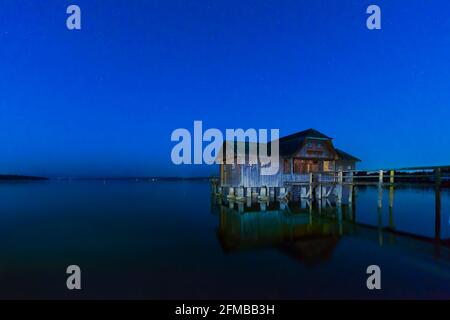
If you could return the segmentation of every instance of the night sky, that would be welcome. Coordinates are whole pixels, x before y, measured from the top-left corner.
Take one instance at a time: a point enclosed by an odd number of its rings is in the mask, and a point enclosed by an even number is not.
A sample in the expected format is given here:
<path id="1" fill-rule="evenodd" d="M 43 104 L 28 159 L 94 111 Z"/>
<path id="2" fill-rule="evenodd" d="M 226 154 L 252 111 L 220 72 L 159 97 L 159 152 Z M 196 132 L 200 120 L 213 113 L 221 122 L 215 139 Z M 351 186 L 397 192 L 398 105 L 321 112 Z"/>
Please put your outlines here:
<path id="1" fill-rule="evenodd" d="M 336 146 L 362 159 L 359 168 L 377 168 L 450 164 L 450 4 L 449 0 L 367 1 L 295 0 L 291 1 L 237 0 L 192 1 L 168 0 L 150 1 L 114 0 L 64 1 L 0 0 L 0 173 L 9 173 L 53 176 L 207 175 L 219 169 L 208 166 L 176 166 L 171 163 L 170 152 L 175 143 L 170 141 L 171 132 L 178 127 L 192 129 L 194 120 L 202 120 L 204 128 L 279 128 L 281 136 L 312 127 L 333 138 Z M 71 4 L 80 5 L 82 13 L 82 30 L 70 31 L 66 28 L 66 7 Z M 371 4 L 380 5 L 382 12 L 382 29 L 373 31 L 366 29 L 366 7 Z"/>

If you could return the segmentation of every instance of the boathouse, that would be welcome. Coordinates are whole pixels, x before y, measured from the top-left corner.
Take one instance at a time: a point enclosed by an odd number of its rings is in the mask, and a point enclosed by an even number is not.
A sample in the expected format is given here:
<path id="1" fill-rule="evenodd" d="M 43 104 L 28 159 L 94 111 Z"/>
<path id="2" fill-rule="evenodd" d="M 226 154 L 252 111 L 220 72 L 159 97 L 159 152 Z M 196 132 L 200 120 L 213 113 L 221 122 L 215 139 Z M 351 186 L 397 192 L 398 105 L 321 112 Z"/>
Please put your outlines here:
<path id="1" fill-rule="evenodd" d="M 338 172 L 343 171 L 355 170 L 357 162 L 361 160 L 335 147 L 333 143 L 333 139 L 314 129 L 308 129 L 303 131 L 286 136 L 279 139 L 279 169 L 277 174 L 271 175 L 261 175 L 261 164 L 250 164 L 247 162 L 243 164 L 239 164 L 235 161 L 239 143 L 245 144 L 244 149 L 247 157 L 251 146 L 249 142 L 234 141 L 234 145 L 235 151 L 233 155 L 235 159 L 227 160 L 226 147 L 222 148 L 219 157 L 224 157 L 225 161 L 220 161 L 220 186 L 225 187 L 284 187 L 287 183 L 298 182 L 309 182 L 314 176 L 319 177 L 323 181 L 327 179 L 335 179 Z M 257 143 L 258 151 L 262 143 Z M 270 141 L 266 147 L 270 150 Z"/>

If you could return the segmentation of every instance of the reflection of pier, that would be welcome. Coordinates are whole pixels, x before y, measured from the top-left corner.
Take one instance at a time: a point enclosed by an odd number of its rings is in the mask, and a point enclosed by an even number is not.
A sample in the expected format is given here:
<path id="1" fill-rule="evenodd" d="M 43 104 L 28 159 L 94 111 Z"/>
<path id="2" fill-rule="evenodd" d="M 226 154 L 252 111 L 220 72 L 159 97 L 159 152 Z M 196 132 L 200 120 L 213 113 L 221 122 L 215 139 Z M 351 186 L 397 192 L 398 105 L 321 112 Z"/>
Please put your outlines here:
<path id="1" fill-rule="evenodd" d="M 253 248 L 268 247 L 273 247 L 309 262 L 326 259 L 342 236 L 354 236 L 376 242 L 381 246 L 388 246 L 401 247 L 408 250 L 419 245 L 437 258 L 442 257 L 442 250 L 448 250 L 450 243 L 448 239 L 441 240 L 441 180 L 439 175 L 435 176 L 436 180 L 434 185 L 435 203 L 434 209 L 435 213 L 435 229 L 434 236 L 425 236 L 398 230 L 395 225 L 394 212 L 394 198 L 395 190 L 403 189 L 402 183 L 395 183 L 395 174 L 388 175 L 388 182 L 381 174 L 376 184 L 377 188 L 378 201 L 373 203 L 373 210 L 377 217 L 377 223 L 370 225 L 357 222 L 356 200 L 358 187 L 363 188 L 363 184 L 353 183 L 343 183 L 335 186 L 339 191 L 326 197 L 295 197 L 291 194 L 285 197 L 280 197 L 275 193 L 269 190 L 267 198 L 261 198 L 259 192 L 240 193 L 236 192 L 236 196 L 226 196 L 217 192 L 212 198 L 216 211 L 220 213 L 220 221 L 218 233 L 222 246 L 226 252 Z M 383 189 L 387 189 L 388 203 L 388 219 L 384 224 L 382 217 Z"/>
<path id="2" fill-rule="evenodd" d="M 212 179 L 212 191 L 216 198 L 226 201 L 232 206 L 237 203 L 239 213 L 258 209 L 262 211 L 276 208 L 277 201 L 281 209 L 291 209 L 295 207 L 312 210 L 312 203 L 316 202 L 319 214 L 323 208 L 330 206 L 330 202 L 334 202 L 338 208 L 342 205 L 352 205 L 356 196 L 358 186 L 376 185 L 378 189 L 378 197 L 377 206 L 380 218 L 383 201 L 383 190 L 387 188 L 389 192 L 389 230 L 395 231 L 393 216 L 394 198 L 395 188 L 406 184 L 425 185 L 434 185 L 435 191 L 435 242 L 441 243 L 440 229 L 441 225 L 441 187 L 450 185 L 450 166 L 441 166 L 439 167 L 421 167 L 368 171 L 354 170 L 323 173 L 313 173 L 298 175 L 284 175 L 283 187 L 222 187 L 217 180 Z M 255 203 L 260 204 L 255 208 Z"/>

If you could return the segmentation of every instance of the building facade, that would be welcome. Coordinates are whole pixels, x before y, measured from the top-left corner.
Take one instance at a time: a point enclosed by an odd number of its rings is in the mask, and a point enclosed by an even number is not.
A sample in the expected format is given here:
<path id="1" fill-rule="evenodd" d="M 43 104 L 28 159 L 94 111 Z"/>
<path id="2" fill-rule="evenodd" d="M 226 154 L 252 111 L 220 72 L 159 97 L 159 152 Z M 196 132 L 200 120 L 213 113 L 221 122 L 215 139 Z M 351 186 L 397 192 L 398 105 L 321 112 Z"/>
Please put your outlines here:
<path id="1" fill-rule="evenodd" d="M 277 174 L 271 175 L 261 175 L 261 164 L 237 164 L 236 161 L 225 161 L 225 164 L 220 164 L 220 185 L 231 187 L 281 187 L 288 182 L 305 182 L 311 180 L 311 175 L 320 176 L 323 180 L 327 177 L 334 179 L 338 171 L 348 171 L 356 169 L 356 163 L 361 160 L 341 150 L 334 147 L 333 139 L 313 129 L 308 129 L 279 139 L 279 169 Z M 246 154 L 248 154 L 249 145 L 248 141 L 245 145 Z M 224 159 L 226 159 L 226 150 L 222 149 Z"/>

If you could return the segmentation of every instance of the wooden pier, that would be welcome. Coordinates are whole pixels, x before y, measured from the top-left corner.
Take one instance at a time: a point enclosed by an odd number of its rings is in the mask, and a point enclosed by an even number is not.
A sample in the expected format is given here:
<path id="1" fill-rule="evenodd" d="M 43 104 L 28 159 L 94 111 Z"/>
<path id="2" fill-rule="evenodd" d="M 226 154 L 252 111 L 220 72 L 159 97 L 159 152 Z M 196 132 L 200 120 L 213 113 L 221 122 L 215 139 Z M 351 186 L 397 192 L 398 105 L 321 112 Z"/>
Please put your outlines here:
<path id="1" fill-rule="evenodd" d="M 392 207 L 395 187 L 404 184 L 427 185 L 435 187 L 438 194 L 442 186 L 450 186 L 450 166 L 432 166 L 430 167 L 414 167 L 371 170 L 352 170 L 332 172 L 320 172 L 304 174 L 290 174 L 277 176 L 282 182 L 278 181 L 278 186 L 269 185 L 251 186 L 233 186 L 221 185 L 219 179 L 212 179 L 212 192 L 217 197 L 233 201 L 239 201 L 243 203 L 252 202 L 298 202 L 304 200 L 319 200 L 333 198 L 339 203 L 352 203 L 356 193 L 355 187 L 359 185 L 374 185 L 378 187 L 378 208 L 382 207 L 383 189 L 389 188 L 389 206 Z"/>

